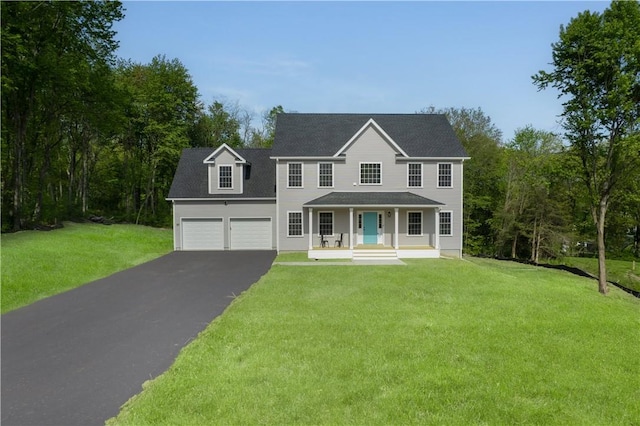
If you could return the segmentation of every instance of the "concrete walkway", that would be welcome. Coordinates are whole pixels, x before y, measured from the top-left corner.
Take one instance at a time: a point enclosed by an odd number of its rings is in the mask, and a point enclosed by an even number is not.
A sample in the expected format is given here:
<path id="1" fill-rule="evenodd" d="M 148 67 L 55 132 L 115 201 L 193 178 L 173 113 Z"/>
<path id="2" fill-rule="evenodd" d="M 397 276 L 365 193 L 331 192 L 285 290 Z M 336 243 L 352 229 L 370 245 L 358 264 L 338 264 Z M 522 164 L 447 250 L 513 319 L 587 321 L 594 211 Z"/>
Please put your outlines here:
<path id="1" fill-rule="evenodd" d="M 268 271 L 276 254 L 269 251 L 236 252 L 174 252 L 155 260 L 3 315 L 1 343 L 1 422 L 2 426 L 21 425 L 101 425 L 109 418 L 118 414 L 121 405 L 141 390 L 142 383 L 159 375 L 171 365 L 179 351 L 194 338 L 239 295 Z"/>

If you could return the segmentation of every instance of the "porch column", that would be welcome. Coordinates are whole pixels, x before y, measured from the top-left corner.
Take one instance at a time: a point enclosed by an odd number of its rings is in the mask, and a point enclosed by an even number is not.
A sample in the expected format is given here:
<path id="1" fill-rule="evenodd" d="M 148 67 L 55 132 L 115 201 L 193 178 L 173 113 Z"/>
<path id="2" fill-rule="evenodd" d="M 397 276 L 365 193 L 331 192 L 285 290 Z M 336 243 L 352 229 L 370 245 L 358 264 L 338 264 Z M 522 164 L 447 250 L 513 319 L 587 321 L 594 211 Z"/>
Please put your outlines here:
<path id="1" fill-rule="evenodd" d="M 309 207 L 308 211 L 308 215 L 309 233 L 309 250 L 313 250 L 313 209 Z"/>
<path id="2" fill-rule="evenodd" d="M 395 207 L 397 208 L 394 208 L 394 224 L 395 228 L 394 233 L 394 243 L 395 241 L 394 247 L 397 251 L 399 248 L 399 208 Z"/>
<path id="3" fill-rule="evenodd" d="M 353 242 L 353 208 L 349 208 L 349 250 L 353 250 L 354 247 Z"/>
<path id="4" fill-rule="evenodd" d="M 440 223 L 439 218 L 440 208 L 435 208 L 435 247 L 436 249 L 440 249 L 440 242 L 439 227 Z"/>

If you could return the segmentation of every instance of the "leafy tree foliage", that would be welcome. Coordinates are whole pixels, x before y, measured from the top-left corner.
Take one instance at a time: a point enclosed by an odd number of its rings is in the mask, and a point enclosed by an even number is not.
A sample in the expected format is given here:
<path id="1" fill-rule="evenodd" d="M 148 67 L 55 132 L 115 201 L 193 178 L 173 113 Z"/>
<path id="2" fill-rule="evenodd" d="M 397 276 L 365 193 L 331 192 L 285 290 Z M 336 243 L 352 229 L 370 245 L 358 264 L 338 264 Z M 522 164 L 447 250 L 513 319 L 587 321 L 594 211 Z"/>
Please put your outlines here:
<path id="1" fill-rule="evenodd" d="M 502 133 L 481 109 L 459 108 L 438 109 L 430 107 L 420 111 L 424 113 L 436 113 L 445 114 L 471 159 L 464 162 L 464 248 L 466 252 L 472 254 L 488 253 L 495 254 L 495 234 L 491 224 L 494 219 L 494 213 L 500 204 L 502 191 L 501 184 L 501 177 L 504 171 L 504 165 L 501 147 Z"/>
<path id="2" fill-rule="evenodd" d="M 553 59 L 553 68 L 552 72 L 541 71 L 533 77 L 535 83 L 541 90 L 550 86 L 556 88 L 564 99 L 563 123 L 568 140 L 581 162 L 582 177 L 587 189 L 591 214 L 596 229 L 599 264 L 599 291 L 605 295 L 607 291 L 605 256 L 605 233 L 606 215 L 617 187 L 624 175 L 638 165 L 640 135 L 640 4 L 636 1 L 614 1 L 602 14 L 586 11 L 573 18 L 566 27 L 560 27 L 560 40 L 552 45 Z"/>
<path id="3" fill-rule="evenodd" d="M 111 103 L 112 83 L 109 66 L 114 62 L 113 53 L 117 47 L 111 24 L 123 17 L 121 4 L 117 2 L 8 2 L 2 4 L 2 170 L 3 226 L 15 230 L 21 229 L 29 222 L 55 219 L 67 213 L 59 207 L 66 206 L 68 210 L 76 203 L 78 194 L 82 200 L 86 197 L 86 184 L 93 154 L 87 146 L 87 142 L 106 130 L 98 116 L 89 109 Z M 82 165 L 78 168 L 79 157 Z"/>

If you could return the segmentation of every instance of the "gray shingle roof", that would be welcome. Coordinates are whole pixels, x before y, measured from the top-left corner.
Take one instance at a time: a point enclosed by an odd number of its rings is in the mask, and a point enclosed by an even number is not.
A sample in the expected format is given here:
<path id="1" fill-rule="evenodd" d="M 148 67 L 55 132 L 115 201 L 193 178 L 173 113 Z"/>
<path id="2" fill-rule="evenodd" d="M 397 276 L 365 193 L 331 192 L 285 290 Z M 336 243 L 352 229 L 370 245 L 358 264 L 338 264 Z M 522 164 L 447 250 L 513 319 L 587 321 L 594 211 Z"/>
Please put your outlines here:
<path id="1" fill-rule="evenodd" d="M 411 157 L 436 157 L 450 158 L 467 157 L 467 154 L 445 116 L 441 114 L 316 114 L 285 113 L 277 115 L 275 136 L 271 154 L 275 157 L 332 156 L 352 138 L 371 118 Z"/>
<path id="2" fill-rule="evenodd" d="M 216 148 L 190 148 L 183 151 L 175 173 L 173 181 L 167 198 L 173 199 L 182 198 L 208 198 L 212 199 L 221 198 L 275 198 L 275 161 L 270 159 L 271 149 L 233 149 L 250 164 L 250 171 L 244 175 L 243 194 L 208 194 L 208 166 L 202 163 L 205 158 L 214 152 Z"/>
<path id="3" fill-rule="evenodd" d="M 399 206 L 431 206 L 444 205 L 442 203 L 420 196 L 410 192 L 332 192 L 304 204 L 309 207 L 318 206 L 381 206 L 388 206 L 392 207 Z"/>

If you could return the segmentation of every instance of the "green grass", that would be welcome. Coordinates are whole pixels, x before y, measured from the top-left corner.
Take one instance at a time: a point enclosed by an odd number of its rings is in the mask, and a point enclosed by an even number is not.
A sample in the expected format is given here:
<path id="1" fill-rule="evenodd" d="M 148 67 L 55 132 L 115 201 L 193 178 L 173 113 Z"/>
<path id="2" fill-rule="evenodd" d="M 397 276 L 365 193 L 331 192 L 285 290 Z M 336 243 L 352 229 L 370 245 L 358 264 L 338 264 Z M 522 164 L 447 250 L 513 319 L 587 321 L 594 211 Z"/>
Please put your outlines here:
<path id="1" fill-rule="evenodd" d="M 230 308 L 183 350 L 170 370 L 144 385 L 144 391 L 129 401 L 109 425 L 204 424 L 451 424 L 638 424 L 640 420 L 640 363 L 637 354 L 640 331 L 640 301 L 614 287 L 606 298 L 598 293 L 593 281 L 564 272 L 486 259 L 442 260 L 407 260 L 408 266 L 344 267 L 297 267 L 276 265 L 259 282 L 233 302 Z"/>
<path id="2" fill-rule="evenodd" d="M 628 288 L 640 291 L 640 261 L 635 261 L 635 269 L 633 269 L 633 262 L 620 260 L 606 259 L 607 273 L 607 279 L 618 283 Z M 565 265 L 579 268 L 596 276 L 598 275 L 598 258 L 570 257 L 566 257 L 560 260 Z"/>
<path id="3" fill-rule="evenodd" d="M 27 305 L 41 299 L 60 293 L 141 263 L 167 253 L 172 249 L 172 234 L 170 230 L 131 225 L 118 225 L 80 224 L 65 222 L 65 228 L 47 232 L 39 231 L 26 231 L 13 234 L 3 234 L 1 238 L 1 287 L 2 291 L 1 306 L 2 313 Z"/>

